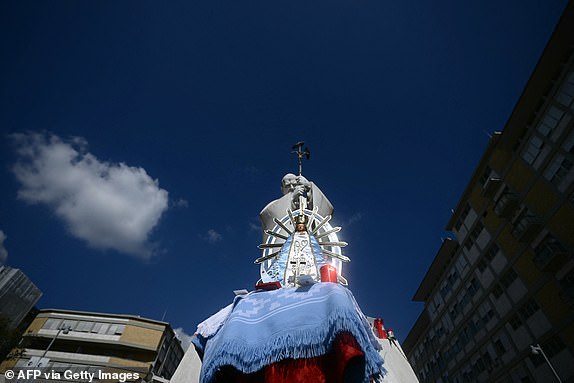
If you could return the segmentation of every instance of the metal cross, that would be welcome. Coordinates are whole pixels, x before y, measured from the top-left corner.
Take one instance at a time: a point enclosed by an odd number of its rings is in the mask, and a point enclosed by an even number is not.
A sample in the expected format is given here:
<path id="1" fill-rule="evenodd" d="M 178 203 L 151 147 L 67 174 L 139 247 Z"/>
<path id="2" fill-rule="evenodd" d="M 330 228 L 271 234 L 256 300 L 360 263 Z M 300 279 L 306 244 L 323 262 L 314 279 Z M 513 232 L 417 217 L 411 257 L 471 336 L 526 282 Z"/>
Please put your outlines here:
<path id="1" fill-rule="evenodd" d="M 308 160 L 310 156 L 310 152 L 308 147 L 307 146 L 303 152 L 302 148 L 304 144 L 304 141 L 300 141 L 293 145 L 292 149 L 295 149 L 290 153 L 294 153 L 297 154 L 299 166 L 299 176 L 303 175 L 302 174 L 302 161 L 304 155 Z"/>

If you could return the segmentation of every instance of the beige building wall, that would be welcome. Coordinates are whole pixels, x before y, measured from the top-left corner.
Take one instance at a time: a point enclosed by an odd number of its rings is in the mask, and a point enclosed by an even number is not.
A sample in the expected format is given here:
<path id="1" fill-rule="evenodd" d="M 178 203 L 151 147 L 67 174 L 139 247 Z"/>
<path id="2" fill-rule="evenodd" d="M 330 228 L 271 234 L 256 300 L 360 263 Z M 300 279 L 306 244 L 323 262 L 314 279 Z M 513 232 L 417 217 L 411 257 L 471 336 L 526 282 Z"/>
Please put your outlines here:
<path id="1" fill-rule="evenodd" d="M 183 351 L 180 344 L 168 323 L 134 316 L 83 312 L 64 310 L 41 310 L 26 330 L 21 343 L 23 347 L 12 351 L 17 357 L 5 361 L 0 364 L 0 373 L 15 367 L 23 367 L 37 362 L 40 357 L 47 357 L 47 368 L 71 369 L 75 368 L 108 371 L 135 371 L 155 381 L 163 381 L 170 378 L 183 356 Z"/>

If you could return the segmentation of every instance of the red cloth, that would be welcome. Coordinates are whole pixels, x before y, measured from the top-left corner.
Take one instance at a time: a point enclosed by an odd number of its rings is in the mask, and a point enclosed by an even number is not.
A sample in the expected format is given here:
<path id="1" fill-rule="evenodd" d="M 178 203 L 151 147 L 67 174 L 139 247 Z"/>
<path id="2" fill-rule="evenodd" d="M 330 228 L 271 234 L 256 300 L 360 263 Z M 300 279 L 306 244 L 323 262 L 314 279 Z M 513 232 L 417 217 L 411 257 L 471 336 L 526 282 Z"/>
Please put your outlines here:
<path id="1" fill-rule="evenodd" d="M 364 354 L 354 337 L 349 332 L 342 332 L 336 336 L 331 349 L 326 355 L 307 359 L 286 359 L 267 366 L 260 370 L 249 374 L 244 374 L 231 366 L 225 366 L 218 372 L 215 381 L 219 383 L 227 382 L 232 383 L 342 383 L 348 381 L 356 381 L 357 376 L 364 376 Z"/>

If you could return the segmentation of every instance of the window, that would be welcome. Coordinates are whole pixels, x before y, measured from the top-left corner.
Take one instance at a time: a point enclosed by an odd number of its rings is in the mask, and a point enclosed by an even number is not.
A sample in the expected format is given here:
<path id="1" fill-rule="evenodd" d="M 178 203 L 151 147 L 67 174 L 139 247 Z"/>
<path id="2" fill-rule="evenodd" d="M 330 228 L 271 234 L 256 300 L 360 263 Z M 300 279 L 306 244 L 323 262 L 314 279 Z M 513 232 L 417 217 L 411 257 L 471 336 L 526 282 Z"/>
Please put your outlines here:
<path id="1" fill-rule="evenodd" d="M 440 326 L 436 328 L 436 337 L 439 338 L 445 333 L 443 328 L 444 327 Z"/>
<path id="2" fill-rule="evenodd" d="M 116 330 L 114 334 L 117 335 L 122 335 L 125 329 L 125 325 L 117 325 L 117 326 Z"/>
<path id="3" fill-rule="evenodd" d="M 565 349 L 565 346 L 561 339 L 558 336 L 554 335 L 544 343 L 541 345 L 542 349 L 548 358 L 552 358 L 564 349 Z M 531 355 L 531 361 L 536 367 L 542 365 L 544 362 L 544 357 L 540 354 L 535 355 Z"/>
<path id="4" fill-rule="evenodd" d="M 542 347 L 548 357 L 553 357 L 556 355 L 565 348 L 565 344 L 563 342 L 559 337 L 555 335 L 555 336 L 551 337 Z"/>
<path id="5" fill-rule="evenodd" d="M 498 284 L 493 288 L 492 292 L 493 296 L 497 299 L 501 297 L 503 293 L 503 291 L 502 287 Z"/>
<path id="6" fill-rule="evenodd" d="M 434 304 L 434 308 L 435 312 L 439 312 L 441 305 L 441 300 L 439 296 L 440 295 L 435 295 L 433 300 L 429 303 Z"/>
<path id="7" fill-rule="evenodd" d="M 71 330 L 75 330 L 76 327 L 78 323 L 78 321 L 67 320 L 63 320 L 63 321 L 60 328 L 68 328 Z"/>
<path id="8" fill-rule="evenodd" d="M 465 243 L 465 249 L 466 247 L 468 251 L 476 241 L 480 234 L 484 228 L 484 227 L 481 222 L 478 222 L 475 226 L 474 228 L 469 235 Z"/>
<path id="9" fill-rule="evenodd" d="M 95 323 L 91 330 L 92 333 L 99 333 L 100 329 L 101 329 L 102 323 Z"/>
<path id="10" fill-rule="evenodd" d="M 438 354 L 437 359 L 437 364 L 439 368 L 439 370 L 442 370 L 445 366 L 445 362 L 443 356 L 440 354 Z"/>
<path id="11" fill-rule="evenodd" d="M 471 209 L 469 204 L 466 204 L 466 205 L 461 215 L 461 219 L 464 221 L 468 215 Z"/>
<path id="12" fill-rule="evenodd" d="M 514 212 L 518 208 L 519 202 L 519 195 L 511 190 L 509 187 L 505 187 L 503 192 L 498 199 L 495 204 L 494 209 L 494 213 L 504 218 L 509 218 Z"/>
<path id="13" fill-rule="evenodd" d="M 459 231 L 462 225 L 462 221 L 459 217 L 455 223 L 454 227 L 456 231 Z"/>
<path id="14" fill-rule="evenodd" d="M 535 135 L 533 135 L 528 142 L 522 154 L 522 157 L 528 164 L 532 165 L 538 157 L 542 150 L 544 143 L 542 139 Z"/>
<path id="15" fill-rule="evenodd" d="M 487 166 L 484 171 L 479 180 L 480 185 L 484 187 L 484 186 L 489 179 L 492 172 L 491 168 L 488 166 Z"/>
<path id="16" fill-rule="evenodd" d="M 560 282 L 560 286 L 567 298 L 574 298 L 574 271 L 570 271 Z"/>
<path id="17" fill-rule="evenodd" d="M 566 249 L 564 247 L 556 238 L 549 234 L 545 238 L 535 249 L 535 257 L 534 255 L 533 260 L 539 267 L 543 267 L 551 260 L 557 255 L 566 253 Z"/>
<path id="18" fill-rule="evenodd" d="M 98 334 L 107 334 L 109 329 L 110 325 L 109 323 L 102 323 L 100 328 L 98 332 Z"/>
<path id="19" fill-rule="evenodd" d="M 558 153 L 553 159 L 546 169 L 543 176 L 553 184 L 557 186 L 564 180 L 572 168 L 573 164 L 571 160 L 567 158 L 562 154 Z"/>
<path id="20" fill-rule="evenodd" d="M 455 270 L 453 270 L 448 277 L 448 280 L 449 284 L 454 285 L 458 278 L 458 272 Z"/>
<path id="21" fill-rule="evenodd" d="M 496 191 L 498 185 L 500 184 L 501 180 L 497 173 L 488 166 L 487 165 L 479 180 L 479 182 L 483 190 L 483 195 L 489 196 Z"/>
<path id="22" fill-rule="evenodd" d="M 554 174 L 551 180 L 551 182 L 557 185 L 564 180 L 572 168 L 573 164 L 571 160 L 567 158 L 563 158 L 561 162 L 560 161 L 560 165 Z"/>
<path id="23" fill-rule="evenodd" d="M 568 108 L 571 104 L 574 97 L 574 72 L 570 72 L 567 76 L 565 80 L 555 97 L 555 100 Z"/>
<path id="24" fill-rule="evenodd" d="M 484 362 L 480 356 L 476 361 L 474 365 L 473 366 L 474 371 L 475 369 L 475 374 L 478 375 L 483 372 L 486 368 L 486 366 Z"/>
<path id="25" fill-rule="evenodd" d="M 482 273 L 486 270 L 487 266 L 487 264 L 484 259 L 480 259 L 477 264 L 477 269 L 478 269 L 480 273 Z"/>
<path id="26" fill-rule="evenodd" d="M 569 153 L 574 154 L 574 130 L 570 132 L 568 136 L 564 141 L 562 145 L 562 149 L 566 152 Z"/>
<path id="27" fill-rule="evenodd" d="M 474 371 L 475 369 L 475 374 L 478 375 L 487 369 L 490 369 L 492 365 L 492 359 L 489 353 L 485 352 L 477 358 L 473 366 Z"/>
<path id="28" fill-rule="evenodd" d="M 43 328 L 44 329 L 53 330 L 57 330 L 59 327 L 62 321 L 61 319 L 54 318 L 50 318 L 44 323 Z"/>
<path id="29" fill-rule="evenodd" d="M 499 250 L 498 246 L 497 245 L 493 243 L 483 255 L 483 256 L 479 261 L 477 264 L 478 269 L 481 273 L 485 271 L 487 267 L 492 261 L 496 256 Z"/>
<path id="30" fill-rule="evenodd" d="M 91 332 L 100 334 L 115 335 L 122 335 L 125 328 L 125 325 L 120 324 L 102 323 L 95 323 L 92 329 L 91 328 Z"/>
<path id="31" fill-rule="evenodd" d="M 536 234 L 540 227 L 540 222 L 536 215 L 529 209 L 524 205 L 522 205 L 522 209 L 514 221 L 513 226 L 513 230 L 512 234 L 521 242 L 531 240 L 534 234 Z"/>
<path id="32" fill-rule="evenodd" d="M 486 324 L 494 317 L 494 313 L 492 309 L 490 307 L 482 317 L 481 319 L 484 324 Z"/>
<path id="33" fill-rule="evenodd" d="M 494 259 L 497 254 L 499 250 L 498 246 L 496 244 L 492 244 L 486 253 L 485 252 L 484 258 L 489 262 L 490 262 Z"/>
<path id="34" fill-rule="evenodd" d="M 485 352 L 482 356 L 482 359 L 485 364 L 487 369 L 490 369 L 492 366 L 492 359 L 489 352 Z"/>
<path id="35" fill-rule="evenodd" d="M 456 303 L 454 303 L 449 313 L 450 316 L 453 323 L 458 316 L 460 312 L 460 307 L 458 302 Z"/>
<path id="36" fill-rule="evenodd" d="M 465 382 L 473 382 L 475 381 L 475 377 L 471 370 L 465 370 L 462 375 L 464 383 Z"/>
<path id="37" fill-rule="evenodd" d="M 90 332 L 90 331 L 94 324 L 93 322 L 84 321 L 80 321 L 77 326 L 75 331 L 80 332 Z"/>
<path id="38" fill-rule="evenodd" d="M 107 333 L 107 334 L 114 335 L 116 333 L 118 325 L 117 324 L 113 324 L 111 325 L 110 325 L 109 329 Z"/>
<path id="39" fill-rule="evenodd" d="M 474 278 L 472 278 L 470 282 L 467 286 L 467 292 L 470 296 L 474 296 L 479 289 L 479 285 L 478 281 Z"/>
<path id="40" fill-rule="evenodd" d="M 535 301 L 531 298 L 519 309 L 519 312 L 523 319 L 527 319 L 529 318 L 535 313 L 539 310 L 539 307 Z"/>
<path id="41" fill-rule="evenodd" d="M 502 343 L 501 339 L 497 339 L 497 340 L 493 342 L 493 344 L 495 351 L 497 354 L 497 356 L 500 356 L 504 354 L 507 350 L 503 343 Z"/>
<path id="42" fill-rule="evenodd" d="M 511 267 L 502 277 L 500 281 L 500 283 L 504 288 L 508 289 L 517 278 L 517 274 L 516 273 Z"/>
<path id="43" fill-rule="evenodd" d="M 52 368 L 55 372 L 59 372 L 60 374 L 64 374 L 66 370 L 69 370 L 71 366 L 70 364 L 65 363 L 53 362 L 52 367 Z"/>
<path id="44" fill-rule="evenodd" d="M 541 365 L 545 362 L 543 357 L 542 354 L 531 354 L 530 357 L 530 359 L 532 363 L 535 367 L 537 367 Z"/>
<path id="45" fill-rule="evenodd" d="M 468 266 L 468 264 L 466 258 L 461 254 L 460 254 L 457 259 L 455 265 L 456 268 L 460 274 L 463 274 L 463 272 Z"/>
<path id="46" fill-rule="evenodd" d="M 509 322 L 508 322 L 513 329 L 516 330 L 521 326 L 522 326 L 522 320 L 518 314 L 515 314 L 514 316 L 510 318 Z"/>
<path id="47" fill-rule="evenodd" d="M 479 329 L 473 321 L 469 321 L 468 325 L 467 326 L 469 336 L 473 336 L 477 333 Z"/>
<path id="48" fill-rule="evenodd" d="M 556 127 L 563 116 L 564 112 L 555 106 L 550 106 L 542 118 L 537 127 L 536 130 L 545 136 L 548 137 Z"/>
<path id="49" fill-rule="evenodd" d="M 460 338 L 466 343 L 468 343 L 472 338 L 472 337 L 474 334 L 473 330 L 467 325 L 468 326 L 463 327 L 459 335 Z"/>
<path id="50" fill-rule="evenodd" d="M 466 204 L 459 218 L 456 222 L 455 224 L 455 228 L 457 231 L 460 230 L 461 227 L 463 223 L 468 215 L 470 211 L 470 205 L 468 204 Z"/>
<path id="51" fill-rule="evenodd" d="M 451 288 L 451 287 L 448 282 L 449 281 L 444 281 L 442 286 L 440 289 L 440 293 L 443 298 L 445 298 L 448 293 L 450 292 Z"/>
<path id="52" fill-rule="evenodd" d="M 463 340 L 460 336 L 459 338 L 458 336 L 456 344 L 456 348 L 460 351 L 463 351 L 465 345 Z"/>
<path id="53" fill-rule="evenodd" d="M 460 299 L 460 306 L 461 308 L 465 308 L 471 301 L 471 296 L 468 291 L 467 291 L 463 293 Z"/>
<path id="54" fill-rule="evenodd" d="M 475 239 L 476 240 L 480 235 L 484 228 L 483 224 L 480 222 L 478 222 L 475 227 L 472 233 L 471 233 Z"/>
<path id="55" fill-rule="evenodd" d="M 445 281 L 444 280 L 440 289 L 441 296 L 444 298 L 451 290 L 453 286 L 456 282 L 458 279 L 458 274 L 457 270 L 453 270 L 449 275 Z"/>

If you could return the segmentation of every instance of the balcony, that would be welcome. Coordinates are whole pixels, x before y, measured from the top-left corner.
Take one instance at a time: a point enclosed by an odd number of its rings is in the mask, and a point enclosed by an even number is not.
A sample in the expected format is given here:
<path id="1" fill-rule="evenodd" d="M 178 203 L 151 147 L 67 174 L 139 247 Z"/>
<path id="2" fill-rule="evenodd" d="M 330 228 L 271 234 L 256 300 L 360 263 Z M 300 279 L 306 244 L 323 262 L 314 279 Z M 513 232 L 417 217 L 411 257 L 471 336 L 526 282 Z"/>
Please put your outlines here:
<path id="1" fill-rule="evenodd" d="M 501 179 L 497 177 L 490 177 L 485 183 L 483 187 L 482 194 L 484 197 L 488 198 L 492 198 L 502 183 Z"/>
<path id="2" fill-rule="evenodd" d="M 567 250 L 560 241 L 550 234 L 547 234 L 543 241 L 535 248 L 535 254 L 533 257 L 533 261 L 540 270 L 546 272 L 555 272 L 561 269 L 566 262 L 573 258 L 572 253 Z"/>
<path id="3" fill-rule="evenodd" d="M 542 226 L 537 217 L 527 214 L 521 217 L 516 223 L 512 232 L 513 236 L 515 236 L 519 242 L 527 242 L 531 241 L 534 237 L 540 230 Z"/>
<path id="4" fill-rule="evenodd" d="M 517 193 L 511 192 L 505 192 L 497 201 L 494 207 L 494 213 L 503 218 L 510 218 L 514 212 L 515 212 L 519 205 L 519 197 Z"/>
<path id="5" fill-rule="evenodd" d="M 538 269 L 544 272 L 555 272 L 561 269 L 562 266 L 571 258 L 570 254 L 564 251 L 559 252 L 551 252 L 540 254 L 536 254 L 533 258 L 533 260 Z"/>

